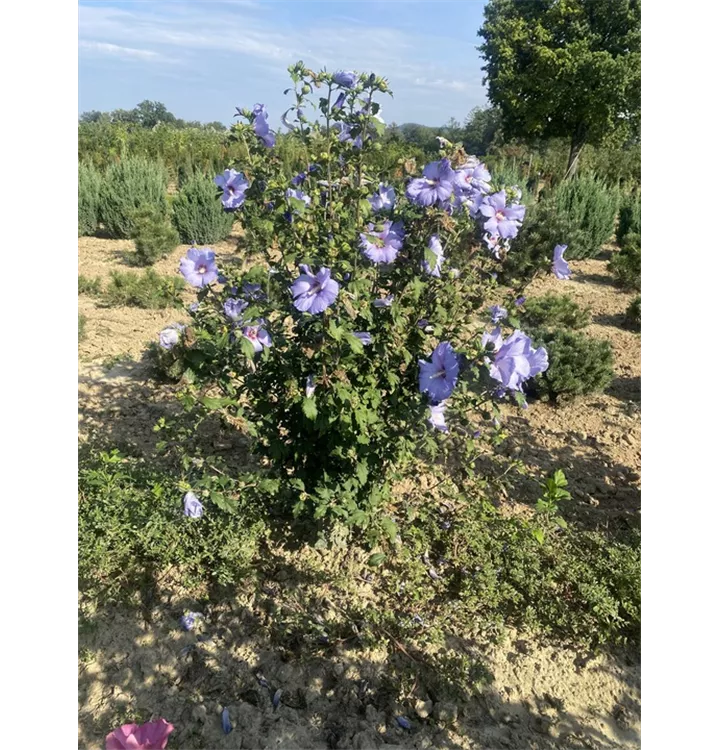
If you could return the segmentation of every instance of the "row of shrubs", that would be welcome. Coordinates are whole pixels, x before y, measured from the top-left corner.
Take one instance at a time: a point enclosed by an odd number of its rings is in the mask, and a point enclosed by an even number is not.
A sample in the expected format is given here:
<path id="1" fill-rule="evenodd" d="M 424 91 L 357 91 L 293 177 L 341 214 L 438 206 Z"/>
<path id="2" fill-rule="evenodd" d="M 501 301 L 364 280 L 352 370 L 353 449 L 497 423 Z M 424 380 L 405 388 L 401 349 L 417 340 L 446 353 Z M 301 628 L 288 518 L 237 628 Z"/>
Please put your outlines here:
<path id="1" fill-rule="evenodd" d="M 217 197 L 217 190 L 211 177 L 200 172 L 193 172 L 187 176 L 177 194 L 168 198 L 167 193 L 169 178 L 167 170 L 160 162 L 150 161 L 140 157 L 128 157 L 110 166 L 104 174 L 89 163 L 79 163 L 78 232 L 80 236 L 96 234 L 101 224 L 106 235 L 115 238 L 135 238 L 141 262 L 150 263 L 180 242 L 209 244 L 223 239 L 232 231 L 233 215 L 224 211 Z"/>

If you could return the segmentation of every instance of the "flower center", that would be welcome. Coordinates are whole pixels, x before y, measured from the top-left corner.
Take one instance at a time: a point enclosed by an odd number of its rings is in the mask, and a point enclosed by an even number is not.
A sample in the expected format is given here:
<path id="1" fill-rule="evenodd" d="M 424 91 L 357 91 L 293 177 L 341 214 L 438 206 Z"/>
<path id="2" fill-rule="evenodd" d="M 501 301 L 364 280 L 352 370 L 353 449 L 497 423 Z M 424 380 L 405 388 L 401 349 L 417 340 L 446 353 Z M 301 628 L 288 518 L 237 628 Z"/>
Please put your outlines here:
<path id="1" fill-rule="evenodd" d="M 255 328 L 249 328 L 246 335 L 249 339 L 254 340 L 257 338 L 257 329 Z"/>
<path id="2" fill-rule="evenodd" d="M 498 221 L 502 221 L 506 219 L 505 214 L 501 211 L 500 210 L 496 212 L 496 218 Z"/>
<path id="3" fill-rule="evenodd" d="M 200 265 L 197 270 L 199 274 L 200 273 L 202 274 L 206 273 L 207 269 L 205 265 Z"/>

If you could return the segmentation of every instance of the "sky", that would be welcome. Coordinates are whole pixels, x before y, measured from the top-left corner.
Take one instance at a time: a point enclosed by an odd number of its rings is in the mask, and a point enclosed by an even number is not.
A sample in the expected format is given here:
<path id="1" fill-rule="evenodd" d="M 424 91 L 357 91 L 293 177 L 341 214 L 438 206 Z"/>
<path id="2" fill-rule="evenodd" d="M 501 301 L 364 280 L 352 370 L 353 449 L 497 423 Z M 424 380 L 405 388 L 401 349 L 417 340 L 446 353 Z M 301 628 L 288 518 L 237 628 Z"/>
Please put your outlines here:
<path id="1" fill-rule="evenodd" d="M 485 0 L 372 1 L 368 0 L 309 2 L 298 0 L 127 0 L 123 2 L 98 0 L 79 2 L 79 111 L 130 109 L 144 99 L 163 102 L 175 116 L 188 120 L 231 122 L 236 107 L 250 107 L 264 102 L 275 127 L 291 102 L 282 93 L 291 84 L 286 67 L 300 59 L 311 69 L 372 71 L 387 78 L 394 96 L 382 98 L 382 116 L 387 123 L 416 122 L 433 126 L 443 125 L 452 117 L 462 122 L 473 107 L 487 104 L 476 33 L 482 22 Z"/>

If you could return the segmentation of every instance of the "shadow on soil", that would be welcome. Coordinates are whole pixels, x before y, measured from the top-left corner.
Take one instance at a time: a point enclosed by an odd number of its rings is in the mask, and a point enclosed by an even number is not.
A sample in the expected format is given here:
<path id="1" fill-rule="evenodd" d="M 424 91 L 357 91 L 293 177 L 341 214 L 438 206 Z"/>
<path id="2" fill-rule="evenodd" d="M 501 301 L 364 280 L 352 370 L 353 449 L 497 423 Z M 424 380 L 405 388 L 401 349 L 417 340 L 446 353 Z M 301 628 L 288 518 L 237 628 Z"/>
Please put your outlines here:
<path id="1" fill-rule="evenodd" d="M 316 629 L 285 630 L 287 595 L 278 603 L 271 583 L 253 581 L 240 598 L 204 606 L 205 621 L 199 631 L 183 632 L 177 623 L 184 611 L 198 609 L 197 601 L 166 595 L 142 616 L 137 609 L 109 607 L 80 621 L 79 736 L 80 748 L 104 747 L 103 737 L 117 725 L 163 717 L 175 726 L 169 746 L 187 748 L 282 748 L 298 750 L 320 748 L 445 748 L 449 750 L 508 747 L 517 750 L 605 750 L 638 745 L 639 739 L 631 721 L 639 709 L 626 690 L 610 714 L 600 715 L 601 726 L 611 727 L 610 736 L 567 711 L 558 695 L 534 695 L 531 700 L 508 700 L 483 662 L 482 647 L 465 639 L 447 638 L 440 668 L 423 663 L 421 655 L 400 644 L 390 653 L 364 647 L 365 622 L 349 619 L 324 629 L 332 612 L 325 597 L 309 602 L 306 581 L 275 584 L 298 595 Z M 462 652 L 473 661 L 480 686 L 473 697 L 458 693 L 451 677 L 451 657 Z M 526 652 L 525 641 L 516 641 L 508 659 L 520 660 Z M 222 731 L 221 712 L 227 707 L 232 730 L 228 735 Z"/>

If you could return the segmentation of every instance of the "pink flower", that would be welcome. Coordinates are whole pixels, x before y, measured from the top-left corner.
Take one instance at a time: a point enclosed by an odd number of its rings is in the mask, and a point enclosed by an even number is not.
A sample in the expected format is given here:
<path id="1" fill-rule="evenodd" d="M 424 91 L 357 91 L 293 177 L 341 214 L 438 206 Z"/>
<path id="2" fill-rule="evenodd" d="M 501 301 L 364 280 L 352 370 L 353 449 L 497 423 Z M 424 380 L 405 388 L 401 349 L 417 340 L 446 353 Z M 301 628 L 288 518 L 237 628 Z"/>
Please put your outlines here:
<path id="1" fill-rule="evenodd" d="M 136 724 L 126 724 L 116 729 L 106 736 L 106 750 L 165 750 L 169 735 L 174 729 L 173 725 L 162 719 L 145 723 L 140 726 Z"/>

